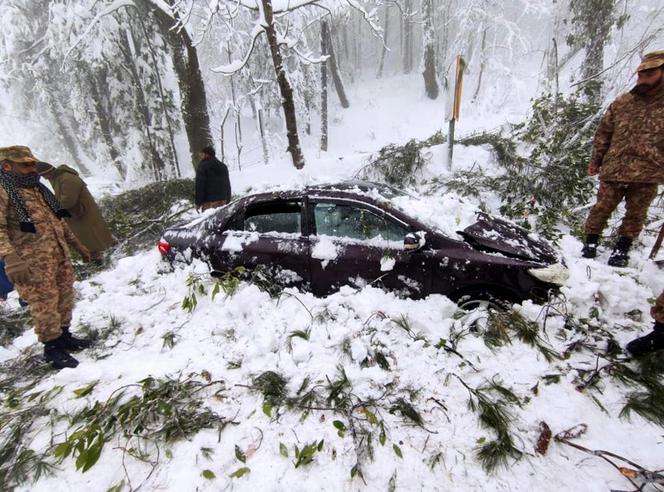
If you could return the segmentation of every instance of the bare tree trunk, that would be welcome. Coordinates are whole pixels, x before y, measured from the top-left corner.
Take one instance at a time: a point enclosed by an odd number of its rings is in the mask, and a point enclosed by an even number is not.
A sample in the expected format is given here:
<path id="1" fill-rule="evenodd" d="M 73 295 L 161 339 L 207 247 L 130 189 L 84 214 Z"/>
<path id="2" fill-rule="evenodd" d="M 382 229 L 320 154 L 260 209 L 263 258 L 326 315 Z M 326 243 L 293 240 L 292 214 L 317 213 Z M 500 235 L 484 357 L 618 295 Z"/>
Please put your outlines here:
<path id="1" fill-rule="evenodd" d="M 350 46 L 348 32 L 348 23 L 344 22 L 342 30 L 342 35 L 343 59 L 338 62 L 339 69 L 340 71 L 343 64 L 349 67 L 348 72 L 350 77 L 351 83 L 354 82 L 354 76 L 355 74 L 352 65 L 350 55 Z M 334 47 L 330 45 L 329 48 L 331 53 L 335 52 L 334 51 Z"/>
<path id="2" fill-rule="evenodd" d="M 485 53 L 487 32 L 488 28 L 485 26 L 483 30 L 482 35 L 480 53 L 480 68 L 477 85 L 472 100 L 475 101 L 479 94 L 481 87 L 483 75 L 485 68 L 485 63 L 486 57 Z"/>
<path id="3" fill-rule="evenodd" d="M 406 74 L 412 72 L 412 65 L 413 57 L 412 53 L 413 41 L 413 26 L 411 20 L 412 0 L 406 0 L 403 15 L 404 30 L 403 47 L 403 70 Z"/>
<path id="4" fill-rule="evenodd" d="M 164 164 L 162 159 L 155 147 L 154 140 L 151 129 L 152 126 L 150 112 L 147 103 L 144 90 L 135 64 L 134 59 L 130 45 L 129 32 L 125 30 L 121 32 L 120 41 L 120 50 L 124 56 L 125 66 L 133 81 L 136 101 L 140 115 L 142 118 L 147 141 L 147 145 L 150 153 L 150 164 L 155 181 L 159 181 L 163 178 Z"/>
<path id="5" fill-rule="evenodd" d="M 294 166 L 298 169 L 302 169 L 305 164 L 304 157 L 301 150 L 297 128 L 296 114 L 292 88 L 286 74 L 274 24 L 273 11 L 271 0 L 261 0 L 262 4 L 265 23 L 263 27 L 266 33 L 276 74 L 277 80 L 282 98 L 282 105 L 286 122 L 288 143 L 288 150 L 291 154 Z"/>
<path id="6" fill-rule="evenodd" d="M 181 171 L 178 158 L 174 140 L 174 134 L 168 109 L 166 105 L 164 91 L 160 73 L 159 70 L 159 65 L 154 47 L 150 39 L 149 33 L 143 19 L 140 15 L 138 17 L 148 49 L 150 53 L 157 83 L 162 109 L 166 123 L 173 161 L 174 174 L 176 178 L 181 178 Z"/>
<path id="7" fill-rule="evenodd" d="M 106 69 L 104 69 L 96 75 L 88 71 L 88 81 L 90 94 L 101 134 L 114 166 L 123 178 L 126 171 L 123 167 L 119 158 L 120 156 L 112 137 L 113 132 L 110 117 L 110 112 L 105 108 L 100 95 L 99 87 L 103 85 L 102 81 L 106 80 Z"/>
<path id="8" fill-rule="evenodd" d="M 384 64 L 387 52 L 387 47 L 389 31 L 389 23 L 390 11 L 388 6 L 385 6 L 384 11 L 385 18 L 384 22 L 383 37 L 383 47 L 382 45 L 380 60 L 377 74 L 377 78 L 381 78 L 383 74 Z"/>
<path id="9" fill-rule="evenodd" d="M 181 97 L 181 111 L 188 140 L 193 168 L 197 167 L 199 160 L 198 156 L 201 149 L 213 143 L 208 111 L 205 87 L 200 70 L 196 47 L 194 46 L 188 33 L 184 27 L 175 28 L 174 26 L 179 19 L 173 19 L 159 8 L 154 8 L 149 0 L 141 0 L 136 2 L 143 10 L 150 9 L 156 18 L 160 33 L 170 48 L 172 62 L 175 70 Z M 173 0 L 167 0 L 168 5 L 173 5 Z"/>
<path id="10" fill-rule="evenodd" d="M 323 22 L 321 26 L 322 28 L 322 35 L 325 39 L 325 43 L 329 53 L 328 64 L 331 72 L 335 87 L 337 93 L 342 107 L 347 109 L 350 105 L 346 95 L 342 80 L 340 76 L 330 32 L 327 22 Z"/>
<path id="11" fill-rule="evenodd" d="M 235 134 L 235 140 L 237 152 L 237 156 L 238 170 L 241 170 L 241 156 L 243 148 L 242 131 L 242 127 L 239 110 L 237 110 L 235 114 L 235 128 L 234 126 Z"/>
<path id="12" fill-rule="evenodd" d="M 231 110 L 231 106 L 227 105 L 220 126 L 220 141 L 221 161 L 224 162 L 225 158 L 225 125 Z"/>
<path id="13" fill-rule="evenodd" d="M 424 30 L 424 68 L 423 75 L 426 93 L 430 99 L 436 99 L 439 93 L 439 89 L 436 73 L 434 40 L 433 23 L 433 11 L 432 0 L 423 0 Z"/>
<path id="14" fill-rule="evenodd" d="M 321 81 L 321 136 L 320 149 L 326 152 L 328 149 L 328 83 L 327 62 L 320 63 Z M 323 57 L 328 55 L 327 41 L 327 37 L 324 33 L 328 29 L 327 22 L 322 21 L 321 26 L 321 54 Z"/>
<path id="15" fill-rule="evenodd" d="M 265 131 L 264 118 L 264 111 L 261 105 L 257 110 L 257 119 L 259 128 L 259 132 L 261 140 L 263 156 L 265 164 L 269 164 L 269 154 L 267 142 L 267 136 Z"/>
<path id="16" fill-rule="evenodd" d="M 355 59 L 354 68 L 358 73 L 361 77 L 362 69 L 362 62 L 363 56 L 362 49 L 363 51 L 362 34 L 362 18 L 360 15 L 356 15 L 356 23 L 354 41 Z"/>
<path id="17" fill-rule="evenodd" d="M 303 116 L 304 120 L 304 130 L 307 135 L 311 135 L 311 110 L 314 105 L 315 107 L 313 100 L 315 96 L 309 84 L 305 84 L 301 91 L 302 99 L 304 104 L 305 112 Z M 309 78 L 308 72 L 314 68 L 309 65 L 305 65 L 302 69 L 305 80 Z M 315 74 L 312 74 L 312 80 L 315 76 Z"/>
<path id="18" fill-rule="evenodd" d="M 57 103 L 56 97 L 51 94 L 48 102 L 51 115 L 53 116 L 60 136 L 63 142 L 65 147 L 70 155 L 74 160 L 84 176 L 88 176 L 91 174 L 85 165 L 77 144 L 72 136 L 72 131 L 67 126 L 63 118 L 62 110 Z M 121 176 L 124 180 L 125 175 L 121 172 Z"/>
<path id="19" fill-rule="evenodd" d="M 449 32 L 450 2 L 446 2 L 443 6 L 439 7 L 441 14 L 441 18 L 437 25 L 441 26 L 437 37 L 436 35 L 438 51 L 436 58 L 438 66 L 438 73 L 442 78 L 444 87 L 448 87 L 447 80 L 446 60 L 448 59 L 449 39 Z"/>
<path id="20" fill-rule="evenodd" d="M 552 65 L 554 76 L 554 98 L 553 113 L 555 114 L 557 113 L 559 98 L 559 79 L 558 56 L 558 52 L 557 43 L 555 38 L 553 38 L 553 56 Z"/>

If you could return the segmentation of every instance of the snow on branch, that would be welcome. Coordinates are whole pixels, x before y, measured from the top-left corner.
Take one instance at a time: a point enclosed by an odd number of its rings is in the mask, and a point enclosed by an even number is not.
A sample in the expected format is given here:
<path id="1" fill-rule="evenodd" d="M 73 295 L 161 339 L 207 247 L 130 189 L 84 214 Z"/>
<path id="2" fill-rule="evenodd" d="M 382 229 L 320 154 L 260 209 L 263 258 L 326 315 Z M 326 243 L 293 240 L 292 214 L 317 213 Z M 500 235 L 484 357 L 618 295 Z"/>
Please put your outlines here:
<path id="1" fill-rule="evenodd" d="M 302 59 L 306 62 L 310 64 L 318 64 L 326 62 L 330 57 L 329 55 L 323 55 L 319 57 L 313 57 L 309 54 L 304 54 L 294 46 L 290 48 Z"/>
<path id="2" fill-rule="evenodd" d="M 273 14 L 277 14 L 294 10 L 308 5 L 317 4 L 320 0 L 272 0 Z M 257 10 L 261 9 L 261 4 L 260 0 L 238 0 L 238 3 L 245 7 L 253 10 Z"/>
<path id="3" fill-rule="evenodd" d="M 126 7 L 135 7 L 133 0 L 116 0 L 106 9 L 96 15 L 82 34 L 67 51 L 64 56 L 61 68 L 65 65 L 69 56 L 90 32 L 101 19 L 112 14 L 121 8 Z"/>
<path id="4" fill-rule="evenodd" d="M 264 32 L 264 27 L 259 23 L 254 26 L 251 35 L 251 42 L 248 51 L 242 60 L 237 60 L 229 64 L 210 69 L 216 73 L 221 73 L 229 75 L 237 72 L 247 64 L 255 47 L 258 36 Z"/>
<path id="5" fill-rule="evenodd" d="M 177 20 L 173 13 L 173 8 L 164 1 L 162 0 L 147 0 L 151 5 L 161 10 L 162 11 L 174 20 Z"/>
<path id="6" fill-rule="evenodd" d="M 357 0 L 345 0 L 349 5 L 361 13 L 364 19 L 371 28 L 374 33 L 382 36 L 383 29 L 375 21 L 375 10 L 373 13 L 369 13 Z"/>

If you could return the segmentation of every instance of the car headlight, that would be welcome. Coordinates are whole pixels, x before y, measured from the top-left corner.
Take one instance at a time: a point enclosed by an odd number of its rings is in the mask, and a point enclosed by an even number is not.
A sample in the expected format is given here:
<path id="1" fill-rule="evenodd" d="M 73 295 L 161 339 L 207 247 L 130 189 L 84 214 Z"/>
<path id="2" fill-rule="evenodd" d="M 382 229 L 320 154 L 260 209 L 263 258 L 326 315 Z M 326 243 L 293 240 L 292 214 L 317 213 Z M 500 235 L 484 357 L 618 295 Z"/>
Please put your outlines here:
<path id="1" fill-rule="evenodd" d="M 569 272 L 567 268 L 559 263 L 558 263 L 542 268 L 536 268 L 528 269 L 528 272 L 534 277 L 541 281 L 558 285 L 564 285 L 569 276 Z"/>

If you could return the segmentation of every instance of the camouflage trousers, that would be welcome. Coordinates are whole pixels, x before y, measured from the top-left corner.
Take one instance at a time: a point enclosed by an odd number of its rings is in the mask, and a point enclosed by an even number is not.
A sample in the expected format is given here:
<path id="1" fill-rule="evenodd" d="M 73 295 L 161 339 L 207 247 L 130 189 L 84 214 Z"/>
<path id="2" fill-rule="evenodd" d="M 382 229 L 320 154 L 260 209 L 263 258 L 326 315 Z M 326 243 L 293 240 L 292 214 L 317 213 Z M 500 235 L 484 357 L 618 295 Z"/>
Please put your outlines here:
<path id="1" fill-rule="evenodd" d="M 660 323 L 664 323 L 664 291 L 657 297 L 655 305 L 651 309 L 650 313 L 653 318 Z"/>
<path id="2" fill-rule="evenodd" d="M 618 231 L 619 235 L 635 239 L 642 230 L 650 204 L 657 195 L 658 185 L 653 183 L 627 183 L 600 181 L 600 186 L 597 197 L 597 201 L 591 210 L 585 224 L 585 234 L 601 234 L 609 218 L 620 202 L 624 199 L 626 211 Z"/>
<path id="3" fill-rule="evenodd" d="M 68 257 L 61 253 L 54 256 L 52 250 L 48 256 L 35 255 L 30 258 L 30 268 L 33 280 L 29 283 L 15 284 L 15 288 L 21 298 L 29 304 L 38 340 L 43 343 L 58 338 L 62 333 L 62 328 L 70 325 L 74 303 L 74 290 L 73 286 L 75 278 L 72 265 Z"/>

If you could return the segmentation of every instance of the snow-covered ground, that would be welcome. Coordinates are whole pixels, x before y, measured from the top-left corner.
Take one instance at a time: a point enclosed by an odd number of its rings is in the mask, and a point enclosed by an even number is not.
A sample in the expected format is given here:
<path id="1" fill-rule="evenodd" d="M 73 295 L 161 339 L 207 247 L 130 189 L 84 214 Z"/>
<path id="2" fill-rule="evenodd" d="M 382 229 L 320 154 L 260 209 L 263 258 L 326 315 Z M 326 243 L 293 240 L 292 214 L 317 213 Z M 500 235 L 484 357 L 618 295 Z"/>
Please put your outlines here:
<path id="1" fill-rule="evenodd" d="M 546 422 L 554 435 L 583 422 L 588 432 L 573 441 L 588 448 L 612 451 L 652 470 L 664 467 L 663 429 L 633 414 L 631 420 L 618 418 L 630 388 L 608 376 L 599 381 L 599 390 L 577 391 L 579 371 L 606 364 L 589 348 L 573 351 L 567 359 L 547 361 L 540 351 L 518 340 L 492 350 L 469 327 L 450 300 L 438 295 L 414 302 L 371 287 L 358 290 L 348 287 L 324 299 L 292 290 L 275 299 L 252 284 L 241 283 L 233 295 L 210 295 L 214 285 L 201 262 L 168 272 L 155 249 L 118 260 L 112 269 L 77 284 L 78 296 L 73 325 L 105 330 L 113 320 L 120 328 L 93 350 L 77 355 L 81 366 L 50 374 L 33 391 L 63 386 L 63 391 L 46 405 L 71 414 L 97 401 L 106 403 L 116 390 L 151 376 L 224 381 L 201 392 L 204 404 L 230 422 L 222 431 L 204 430 L 186 440 L 146 447 L 147 463 L 126 454 L 126 438 L 116 437 L 104 446 L 98 463 L 85 473 L 77 472 L 74 459 L 66 458 L 52 475 L 24 485 L 25 490 L 102 490 L 123 483 L 124 489 L 169 490 L 588 490 L 628 489 L 629 483 L 605 461 L 553 440 L 545 456 L 535 454 L 540 422 Z M 332 151 L 323 157 L 306 147 L 307 164 L 303 172 L 294 170 L 287 159 L 231 172 L 235 192 L 347 179 L 366 163 L 366 155 L 387 143 L 426 137 L 441 127 L 442 111 L 414 90 L 394 94 L 405 82 L 396 78 L 379 89 L 355 96 L 365 102 L 335 121 L 331 134 Z M 572 275 L 563 291 L 567 313 L 578 320 L 596 314 L 602 327 L 612 333 L 621 345 L 650 329 L 649 303 L 664 287 L 664 279 L 656 265 L 645 259 L 654 238 L 648 235 L 633 252 L 630 267 L 620 270 L 606 266 L 607 251 L 594 260 L 580 259 L 580 242 L 566 235 L 559 245 Z M 520 402 L 510 404 L 512 441 L 524 455 L 488 475 L 475 457 L 476 448 L 496 438 L 494 431 L 481 426 L 476 412 L 469 408 L 470 390 L 485 386 L 494 381 L 511 390 Z M 582 339 L 603 349 L 604 337 L 596 341 L 564 326 L 565 318 L 528 301 L 515 310 L 540 324 L 542 342 L 560 354 L 573 342 Z M 294 397 L 305 381 L 320 396 L 304 419 L 302 407 L 265 406 L 262 393 L 251 388 L 257 375 L 273 370 L 287 381 L 287 394 Z M 30 447 L 43 449 L 75 431 L 62 421 L 52 428 L 45 416 Z M 487 149 L 457 147 L 454 168 L 492 165 Z M 335 412 L 324 398 L 343 370 L 349 382 L 343 390 L 351 402 L 346 412 Z M 517 110 L 507 107 L 503 111 L 469 118 L 461 133 L 498 125 Z M 30 331 L 0 351 L 0 359 L 9 360 L 37 343 Z M 198 277 L 205 293 L 198 291 L 196 307 L 191 312 L 181 308 L 190 274 Z M 295 449 L 323 441 L 312 463 L 296 467 Z M 444 174 L 443 149 L 433 148 L 425 174 Z M 422 416 L 418 426 L 397 408 L 405 400 Z M 92 391 L 78 399 L 73 391 L 96 383 Z M 456 354 L 443 348 L 457 338 Z M 239 478 L 230 475 L 245 467 L 250 470 Z M 372 111 L 372 128 L 367 128 L 366 111 Z M 126 395 L 140 394 L 139 388 L 129 387 Z M 358 462 L 362 476 L 350 474 Z"/>

